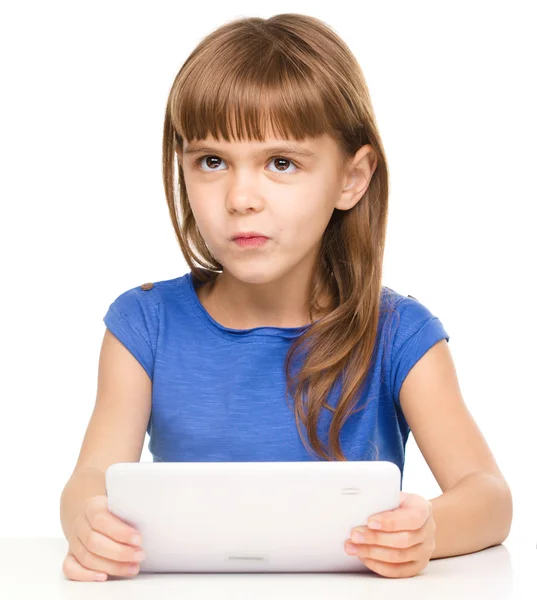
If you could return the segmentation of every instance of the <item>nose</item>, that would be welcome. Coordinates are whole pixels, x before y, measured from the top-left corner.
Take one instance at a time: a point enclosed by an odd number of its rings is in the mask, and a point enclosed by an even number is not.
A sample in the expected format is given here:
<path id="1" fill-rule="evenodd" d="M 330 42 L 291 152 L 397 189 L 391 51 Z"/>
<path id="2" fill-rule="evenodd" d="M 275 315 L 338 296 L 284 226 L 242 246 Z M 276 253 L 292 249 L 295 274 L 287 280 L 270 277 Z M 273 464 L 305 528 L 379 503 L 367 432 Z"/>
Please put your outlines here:
<path id="1" fill-rule="evenodd" d="M 263 206 L 263 204 L 258 194 L 254 192 L 253 193 L 235 192 L 230 191 L 227 196 L 226 204 L 227 208 L 230 212 L 235 212 L 244 213 L 248 211 L 252 211 L 257 212 L 261 210 Z"/>
<path id="2" fill-rule="evenodd" d="M 261 210 L 264 204 L 263 196 L 260 190 L 260 185 L 254 176 L 244 175 L 242 176 L 236 175 L 232 180 L 226 195 L 226 205 L 228 210 L 242 213 L 250 210 L 257 211 Z"/>

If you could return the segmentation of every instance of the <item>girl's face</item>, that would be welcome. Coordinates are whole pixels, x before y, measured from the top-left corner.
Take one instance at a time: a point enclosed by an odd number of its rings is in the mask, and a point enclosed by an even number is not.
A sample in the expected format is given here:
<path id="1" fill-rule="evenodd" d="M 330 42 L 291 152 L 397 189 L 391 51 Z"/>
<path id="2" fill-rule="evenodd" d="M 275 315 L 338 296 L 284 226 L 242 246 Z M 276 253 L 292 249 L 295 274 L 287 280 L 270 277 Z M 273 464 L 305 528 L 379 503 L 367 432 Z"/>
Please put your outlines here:
<path id="1" fill-rule="evenodd" d="M 304 261 L 313 267 L 318 253 L 322 236 L 335 208 L 346 210 L 353 207 L 366 190 L 372 174 L 370 163 L 372 146 L 363 146 L 358 152 L 350 167 L 345 170 L 335 140 L 327 135 L 299 143 L 292 140 L 269 138 L 262 142 L 232 142 L 218 141 L 212 136 L 190 144 L 185 141 L 183 148 L 177 151 L 182 164 L 190 205 L 200 232 L 209 250 L 224 268 L 242 281 L 252 283 L 264 283 L 280 277 Z M 269 238 L 263 246 L 244 248 L 232 239 L 233 234 L 257 231 Z"/>

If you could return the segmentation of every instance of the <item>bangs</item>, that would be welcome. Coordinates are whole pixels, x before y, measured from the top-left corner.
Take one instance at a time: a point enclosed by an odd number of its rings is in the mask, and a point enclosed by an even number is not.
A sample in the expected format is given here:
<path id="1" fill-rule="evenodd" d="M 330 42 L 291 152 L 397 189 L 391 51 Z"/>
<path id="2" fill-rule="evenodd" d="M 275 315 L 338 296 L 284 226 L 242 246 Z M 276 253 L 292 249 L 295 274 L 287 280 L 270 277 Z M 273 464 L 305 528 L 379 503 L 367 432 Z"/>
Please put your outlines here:
<path id="1" fill-rule="evenodd" d="M 271 136 L 301 141 L 328 133 L 338 138 L 335 111 L 330 111 L 327 99 L 333 95 L 307 65 L 277 51 L 267 58 L 266 47 L 259 52 L 247 57 L 222 52 L 219 56 L 198 56 L 190 66 L 189 71 L 178 78 L 170 97 L 170 113 L 178 144 L 182 145 L 182 140 L 192 141 L 204 139 L 210 134 L 216 139 L 262 141 Z"/>

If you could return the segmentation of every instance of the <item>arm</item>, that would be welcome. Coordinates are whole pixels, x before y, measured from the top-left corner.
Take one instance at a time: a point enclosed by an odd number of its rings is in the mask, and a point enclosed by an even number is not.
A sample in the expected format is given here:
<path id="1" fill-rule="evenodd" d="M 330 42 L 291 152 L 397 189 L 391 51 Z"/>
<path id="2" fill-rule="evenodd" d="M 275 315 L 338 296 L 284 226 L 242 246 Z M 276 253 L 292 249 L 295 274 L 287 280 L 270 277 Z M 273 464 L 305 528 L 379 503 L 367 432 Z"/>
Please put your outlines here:
<path id="1" fill-rule="evenodd" d="M 107 328 L 104 335 L 99 362 L 97 396 L 94 410 L 84 438 L 77 463 L 71 476 L 63 490 L 60 501 L 60 515 L 62 527 L 65 537 L 69 540 L 74 522 L 81 513 L 87 499 L 93 496 L 106 495 L 105 473 L 109 465 L 120 462 L 136 462 L 140 460 L 146 430 L 151 410 L 152 383 L 148 375 L 138 361 Z"/>
<path id="2" fill-rule="evenodd" d="M 451 488 L 436 498 L 430 500 L 433 506 L 433 515 L 436 525 L 435 542 L 436 546 L 430 560 L 475 552 L 502 543 L 508 536 L 510 530 L 513 509 L 511 491 L 502 479 L 493 476 L 486 472 L 475 472 L 464 477 Z"/>
<path id="3" fill-rule="evenodd" d="M 455 369 L 446 340 L 441 340 L 427 351 L 409 372 L 401 387 L 400 394 L 401 407 L 418 446 L 431 470 L 443 493 L 432 501 L 433 515 L 437 528 L 435 535 L 436 547 L 432 555 L 432 559 L 469 553 L 502 543 L 509 534 L 512 518 L 512 501 L 511 492 L 484 438 L 468 410 L 462 397 Z"/>
<path id="4" fill-rule="evenodd" d="M 84 504 L 88 498 L 98 495 L 106 495 L 105 480 L 105 474 L 101 471 L 97 469 L 88 468 L 86 469 L 75 470 L 65 487 L 62 493 L 60 503 L 60 516 L 62 528 L 66 539 L 69 540 L 71 533 L 73 524 L 77 517 L 81 514 Z"/>

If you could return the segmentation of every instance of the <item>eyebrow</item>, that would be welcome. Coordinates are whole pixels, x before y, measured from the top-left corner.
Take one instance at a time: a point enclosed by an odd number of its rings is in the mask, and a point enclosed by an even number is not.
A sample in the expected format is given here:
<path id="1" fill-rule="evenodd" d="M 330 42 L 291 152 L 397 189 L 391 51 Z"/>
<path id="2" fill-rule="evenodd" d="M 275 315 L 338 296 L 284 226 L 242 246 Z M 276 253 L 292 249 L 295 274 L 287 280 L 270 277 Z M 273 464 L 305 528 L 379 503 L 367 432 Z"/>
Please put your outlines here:
<path id="1" fill-rule="evenodd" d="M 260 156 L 272 153 L 276 154 L 280 153 L 306 157 L 318 158 L 316 154 L 300 146 L 294 145 L 288 145 L 286 146 L 280 145 L 265 148 L 255 153 L 254 156 Z M 197 145 L 193 144 L 183 151 L 186 154 L 194 154 L 204 152 L 219 154 L 221 153 L 225 153 L 225 151 L 210 147 Z"/>

